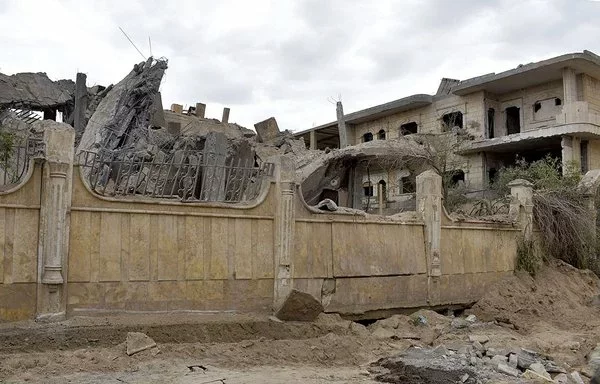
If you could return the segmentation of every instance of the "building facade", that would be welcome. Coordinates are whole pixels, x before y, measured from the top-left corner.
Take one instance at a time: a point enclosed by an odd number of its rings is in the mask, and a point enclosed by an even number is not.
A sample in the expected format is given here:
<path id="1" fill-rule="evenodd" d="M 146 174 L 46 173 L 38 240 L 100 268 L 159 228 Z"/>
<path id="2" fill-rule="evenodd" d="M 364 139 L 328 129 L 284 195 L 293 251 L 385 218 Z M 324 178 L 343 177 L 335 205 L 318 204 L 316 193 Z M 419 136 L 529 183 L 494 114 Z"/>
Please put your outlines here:
<path id="1" fill-rule="evenodd" d="M 532 162 L 548 155 L 561 159 L 564 170 L 569 163 L 585 171 L 600 167 L 600 56 L 588 51 L 567 54 L 542 61 L 528 64 L 497 74 L 493 73 L 465 80 L 443 79 L 435 95 L 419 94 L 344 115 L 348 146 L 374 140 L 390 140 L 417 133 L 442 135 L 459 129 L 470 138 L 456 155 L 458 160 L 454 175 L 470 191 L 485 189 L 501 167 L 513 164 L 518 157 Z M 389 207 L 410 197 L 414 183 L 407 169 L 373 171 L 367 179 L 363 174 L 362 207 L 355 202 L 353 208 L 365 208 L 364 201 L 375 208 L 379 203 Z M 296 137 L 303 138 L 311 149 L 340 148 L 338 121 L 295 133 Z"/>

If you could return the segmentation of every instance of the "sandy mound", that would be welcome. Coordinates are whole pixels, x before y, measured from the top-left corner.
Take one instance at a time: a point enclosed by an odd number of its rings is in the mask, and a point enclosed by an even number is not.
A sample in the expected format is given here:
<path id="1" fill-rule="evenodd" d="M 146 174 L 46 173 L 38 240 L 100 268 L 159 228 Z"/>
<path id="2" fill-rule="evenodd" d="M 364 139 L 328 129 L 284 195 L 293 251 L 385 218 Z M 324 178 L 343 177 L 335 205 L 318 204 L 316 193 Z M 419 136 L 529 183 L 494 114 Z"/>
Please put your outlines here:
<path id="1" fill-rule="evenodd" d="M 484 296 L 470 311 L 480 319 L 486 321 L 496 320 L 500 322 L 514 324 L 519 330 L 529 330 L 531 326 L 540 322 L 545 322 L 557 327 L 573 330 L 578 329 L 589 329 L 591 322 L 600 323 L 600 307 L 593 304 L 594 299 L 600 292 L 600 279 L 590 271 L 577 269 L 561 261 L 552 261 L 549 266 L 544 266 L 534 279 L 526 273 L 520 272 L 493 285 Z"/>

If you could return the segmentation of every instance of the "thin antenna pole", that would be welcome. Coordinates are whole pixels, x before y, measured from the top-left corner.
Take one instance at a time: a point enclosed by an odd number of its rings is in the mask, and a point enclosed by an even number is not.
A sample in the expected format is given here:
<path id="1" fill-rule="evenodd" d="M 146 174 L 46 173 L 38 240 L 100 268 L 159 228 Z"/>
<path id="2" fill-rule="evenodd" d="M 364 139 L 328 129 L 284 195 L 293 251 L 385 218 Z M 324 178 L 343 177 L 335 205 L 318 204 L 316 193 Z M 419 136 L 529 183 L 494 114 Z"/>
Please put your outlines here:
<path id="1" fill-rule="evenodd" d="M 125 32 L 119 25 L 119 28 L 124 35 L 132 45 L 144 59 L 145 60 L 147 59 L 143 54 L 137 47 Z"/>
<path id="2" fill-rule="evenodd" d="M 150 56 L 153 57 L 152 48 L 151 39 L 149 35 L 148 40 L 149 42 Z"/>

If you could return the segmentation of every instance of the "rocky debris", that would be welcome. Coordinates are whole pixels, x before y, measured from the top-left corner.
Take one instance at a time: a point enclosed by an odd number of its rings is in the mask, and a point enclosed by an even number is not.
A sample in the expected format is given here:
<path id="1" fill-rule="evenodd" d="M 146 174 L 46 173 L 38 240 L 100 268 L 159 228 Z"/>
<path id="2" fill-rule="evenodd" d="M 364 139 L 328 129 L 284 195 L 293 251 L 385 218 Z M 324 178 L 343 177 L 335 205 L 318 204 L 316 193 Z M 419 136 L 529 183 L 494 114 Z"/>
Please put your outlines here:
<path id="1" fill-rule="evenodd" d="M 280 319 L 286 321 L 314 321 L 323 310 L 322 304 L 315 298 L 311 295 L 294 289 L 288 295 L 279 309 L 276 311 L 275 316 Z"/>
<path id="2" fill-rule="evenodd" d="M 418 159 L 419 154 L 424 155 L 424 148 L 413 139 L 404 140 L 378 140 L 331 151 L 310 151 L 304 150 L 292 154 L 297 165 L 296 171 L 297 179 L 301 182 L 303 196 L 308 205 L 315 205 L 322 200 L 323 190 L 334 190 L 347 189 L 349 181 L 349 170 L 369 162 L 380 164 L 392 162 L 396 164 L 402 163 L 405 168 L 417 174 L 426 169 L 426 165 L 423 161 Z"/>
<path id="3" fill-rule="evenodd" d="M 543 377 L 551 380 L 551 376 L 550 375 L 546 370 L 543 364 L 538 362 L 537 362 L 530 365 L 528 370 L 530 370 Z"/>
<path id="4" fill-rule="evenodd" d="M 378 339 L 387 339 L 391 338 L 395 336 L 395 332 L 389 329 L 381 327 L 377 327 L 372 333 L 372 336 Z"/>
<path id="5" fill-rule="evenodd" d="M 359 323 L 353 322 L 350 325 L 350 331 L 355 334 L 359 336 L 365 337 L 370 335 L 370 333 L 368 329 L 363 325 Z"/>
<path id="6" fill-rule="evenodd" d="M 338 210 L 338 207 L 336 203 L 330 199 L 325 199 L 318 203 L 316 207 L 318 209 L 326 211 L 334 212 Z"/>
<path id="7" fill-rule="evenodd" d="M 514 377 L 519 377 L 520 373 L 517 369 L 511 367 L 504 363 L 499 363 L 497 366 L 497 371 L 503 374 Z"/>
<path id="8" fill-rule="evenodd" d="M 569 377 L 566 374 L 562 373 L 561 373 L 554 378 L 554 382 L 557 384 L 567 384 L 571 381 L 569 381 Z"/>
<path id="9" fill-rule="evenodd" d="M 145 334 L 140 332 L 128 332 L 126 342 L 126 353 L 130 356 L 140 352 L 146 350 L 153 348 L 157 346 L 156 342 L 151 338 Z"/>
<path id="10" fill-rule="evenodd" d="M 535 383 L 554 383 L 554 381 L 549 377 L 544 376 L 540 374 L 535 371 L 529 369 L 524 372 L 522 377 L 526 379 L 532 380 Z"/>
<path id="11" fill-rule="evenodd" d="M 473 342 L 477 342 L 483 345 L 489 341 L 489 337 L 485 335 L 469 335 L 469 341 L 475 343 Z"/>
<path id="12" fill-rule="evenodd" d="M 584 384 L 584 382 L 579 373 L 577 372 L 572 372 L 569 377 L 574 384 Z"/>

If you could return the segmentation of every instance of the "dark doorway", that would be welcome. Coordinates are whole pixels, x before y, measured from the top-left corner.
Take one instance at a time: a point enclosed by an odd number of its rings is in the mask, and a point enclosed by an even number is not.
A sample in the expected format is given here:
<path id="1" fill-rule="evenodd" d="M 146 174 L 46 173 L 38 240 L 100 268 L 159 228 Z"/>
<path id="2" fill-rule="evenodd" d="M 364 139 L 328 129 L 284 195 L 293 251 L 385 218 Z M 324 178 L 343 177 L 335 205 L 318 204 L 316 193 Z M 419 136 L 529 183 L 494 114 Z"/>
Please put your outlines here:
<path id="1" fill-rule="evenodd" d="M 505 112 L 506 116 L 506 126 L 508 135 L 513 134 L 520 133 L 521 124 L 520 119 L 520 108 L 514 106 L 506 108 Z"/>
<path id="2" fill-rule="evenodd" d="M 495 111 L 493 108 L 489 108 L 487 112 L 487 120 L 488 134 L 488 138 L 494 138 L 494 129 Z"/>
<path id="3" fill-rule="evenodd" d="M 363 142 L 369 142 L 373 140 L 373 134 L 370 132 L 363 134 Z"/>

